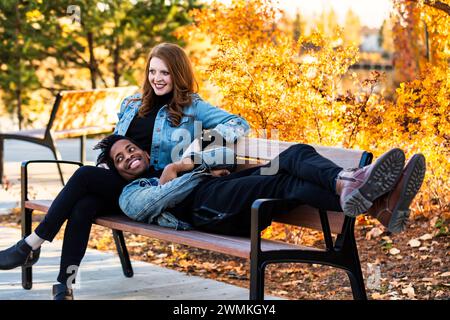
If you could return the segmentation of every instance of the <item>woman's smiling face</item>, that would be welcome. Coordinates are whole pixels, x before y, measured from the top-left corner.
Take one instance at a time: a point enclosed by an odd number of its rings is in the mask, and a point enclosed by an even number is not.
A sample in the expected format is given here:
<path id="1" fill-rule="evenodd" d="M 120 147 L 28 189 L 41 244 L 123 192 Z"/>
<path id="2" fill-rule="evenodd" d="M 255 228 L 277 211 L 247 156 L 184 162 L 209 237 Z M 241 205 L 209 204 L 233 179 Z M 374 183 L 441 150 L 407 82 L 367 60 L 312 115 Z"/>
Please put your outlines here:
<path id="1" fill-rule="evenodd" d="M 149 71 L 149 81 L 156 95 L 161 96 L 170 93 L 173 89 L 173 85 L 172 78 L 165 62 L 157 57 L 153 57 L 150 62 Z"/>

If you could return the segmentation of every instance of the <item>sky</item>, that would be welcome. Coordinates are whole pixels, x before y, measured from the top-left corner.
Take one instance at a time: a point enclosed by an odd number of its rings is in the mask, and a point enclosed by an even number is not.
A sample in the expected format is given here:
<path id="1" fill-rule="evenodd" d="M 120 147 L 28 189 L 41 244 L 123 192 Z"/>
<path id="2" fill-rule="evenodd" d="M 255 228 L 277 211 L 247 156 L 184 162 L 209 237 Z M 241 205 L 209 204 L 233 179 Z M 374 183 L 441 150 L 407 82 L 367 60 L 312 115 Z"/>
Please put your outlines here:
<path id="1" fill-rule="evenodd" d="M 299 9 L 301 14 L 308 16 L 317 15 L 324 10 L 329 10 L 331 7 L 335 11 L 339 19 L 339 22 L 343 22 L 347 11 L 351 8 L 353 12 L 357 14 L 360 18 L 361 23 L 366 26 L 379 28 L 382 24 L 383 20 L 389 17 L 389 13 L 392 6 L 392 0 L 278 0 L 279 7 L 294 15 L 297 9 Z"/>
<path id="2" fill-rule="evenodd" d="M 378 28 L 382 25 L 383 20 L 389 17 L 389 14 L 391 7 L 392 0 L 272 0 L 282 9 L 293 16 L 295 15 L 297 9 L 299 9 L 301 14 L 307 17 L 317 15 L 324 10 L 329 10 L 331 7 L 336 13 L 340 23 L 343 23 L 345 18 L 346 12 L 351 8 L 353 12 L 357 14 L 360 18 L 361 24 L 369 27 Z M 230 0 L 219 0 L 220 2 L 229 3 L 232 1 Z M 210 2 L 213 0 L 206 0 L 206 2 Z"/>

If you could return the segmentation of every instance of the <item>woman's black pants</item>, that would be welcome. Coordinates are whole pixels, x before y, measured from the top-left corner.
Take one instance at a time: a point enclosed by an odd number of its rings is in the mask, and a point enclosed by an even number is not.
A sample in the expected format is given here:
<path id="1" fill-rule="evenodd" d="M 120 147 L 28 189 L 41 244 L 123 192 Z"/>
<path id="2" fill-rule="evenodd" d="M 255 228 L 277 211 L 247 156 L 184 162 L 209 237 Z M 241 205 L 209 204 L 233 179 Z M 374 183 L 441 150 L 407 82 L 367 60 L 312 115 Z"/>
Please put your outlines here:
<path id="1" fill-rule="evenodd" d="M 83 166 L 75 172 L 53 202 L 45 217 L 35 230 L 35 233 L 40 237 L 48 241 L 52 241 L 65 221 L 67 221 L 64 236 L 60 265 L 60 271 L 57 280 L 65 284 L 67 280 L 72 274 L 73 266 L 78 267 L 85 253 L 87 246 L 92 223 L 94 218 L 100 215 L 121 213 L 118 203 L 118 199 L 123 188 L 127 182 L 123 179 L 115 172 L 103 168 L 90 166 Z"/>
<path id="2" fill-rule="evenodd" d="M 228 218 L 219 219 L 211 223 L 206 223 L 207 219 L 194 219 L 194 226 L 209 232 L 244 235 L 250 234 L 251 206 L 255 200 L 263 198 L 277 198 L 293 200 L 326 210 L 341 211 L 339 198 L 336 194 L 336 176 L 343 169 L 319 154 L 311 145 L 297 144 L 280 153 L 278 157 L 271 164 L 234 173 L 227 176 L 213 179 L 197 187 L 193 194 L 193 206 L 194 216 L 212 217 L 221 215 Z M 266 175 L 267 167 L 278 163 L 278 171 L 274 174 Z M 261 217 L 270 224 L 271 217 Z M 199 222 L 196 226 L 195 220 Z"/>

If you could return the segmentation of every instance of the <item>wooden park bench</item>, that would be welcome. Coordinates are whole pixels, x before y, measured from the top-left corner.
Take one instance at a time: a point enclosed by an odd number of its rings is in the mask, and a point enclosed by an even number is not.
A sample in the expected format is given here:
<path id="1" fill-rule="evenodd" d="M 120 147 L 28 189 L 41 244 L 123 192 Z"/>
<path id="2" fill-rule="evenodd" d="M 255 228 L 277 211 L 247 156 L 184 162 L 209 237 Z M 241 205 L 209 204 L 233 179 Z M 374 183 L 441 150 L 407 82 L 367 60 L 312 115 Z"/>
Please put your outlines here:
<path id="1" fill-rule="evenodd" d="M 0 182 L 3 176 L 3 162 L 4 140 L 10 139 L 26 141 L 44 146 L 50 149 L 57 160 L 61 159 L 59 152 L 56 147 L 55 142 L 56 139 L 72 138 L 80 137 L 80 162 L 85 163 L 85 143 L 87 135 L 99 134 L 112 132 L 117 121 L 117 113 L 121 103 L 125 97 L 136 93 L 138 88 L 134 86 L 103 89 L 75 91 L 62 91 L 57 94 L 46 128 L 25 130 L 7 133 L 0 133 Z M 58 166 L 59 174 L 64 185 L 62 173 L 59 164 Z"/>
<path id="2" fill-rule="evenodd" d="M 311 263 L 331 266 L 345 270 L 349 277 L 354 299 L 367 299 L 354 233 L 355 218 L 346 217 L 340 212 L 329 212 L 293 202 L 279 199 L 259 199 L 254 202 L 251 211 L 251 239 L 247 238 L 212 234 L 199 231 L 179 231 L 134 221 L 123 215 L 103 216 L 95 219 L 95 224 L 111 228 L 125 277 L 133 277 L 133 272 L 123 233 L 128 232 L 167 241 L 222 253 L 250 260 L 250 300 L 260 300 L 264 298 L 264 271 L 267 264 L 290 262 Z M 259 227 L 259 218 L 262 213 L 270 210 L 276 214 L 274 221 L 292 225 L 320 230 L 324 233 L 325 248 L 306 247 L 273 240 L 261 239 L 261 227 Z M 237 154 L 240 159 L 250 159 L 254 163 L 243 166 L 254 166 L 255 160 L 266 162 L 293 144 L 279 141 L 248 138 L 242 138 L 237 145 Z M 31 233 L 32 210 L 47 212 L 52 200 L 28 200 L 28 164 L 38 162 L 55 162 L 51 160 L 44 161 L 29 161 L 22 164 L 21 180 L 22 184 L 22 235 L 26 236 Z M 365 166 L 371 162 L 373 154 L 363 151 L 315 146 L 318 152 L 344 168 Z M 32 288 L 32 267 L 22 268 L 22 284 L 25 289 Z M 81 163 L 60 161 L 82 166 Z"/>

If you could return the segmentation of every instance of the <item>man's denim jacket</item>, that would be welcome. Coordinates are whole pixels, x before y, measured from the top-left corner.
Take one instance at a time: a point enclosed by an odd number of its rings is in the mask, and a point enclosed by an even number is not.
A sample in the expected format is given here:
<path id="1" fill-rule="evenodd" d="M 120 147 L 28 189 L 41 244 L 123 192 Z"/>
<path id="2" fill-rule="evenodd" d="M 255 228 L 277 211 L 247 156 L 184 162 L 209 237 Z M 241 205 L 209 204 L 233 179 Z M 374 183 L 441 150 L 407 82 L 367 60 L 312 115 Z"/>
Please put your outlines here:
<path id="1" fill-rule="evenodd" d="M 193 228 L 188 224 L 178 219 L 170 213 L 170 208 L 174 207 L 185 199 L 199 183 L 211 175 L 209 170 L 216 169 L 232 169 L 235 164 L 234 152 L 230 149 L 225 147 L 217 147 L 201 152 L 194 152 L 190 154 L 194 159 L 195 164 L 201 162 L 201 165 L 194 170 L 164 184 L 160 186 L 158 178 L 143 178 L 133 181 L 124 188 L 119 199 L 119 203 L 120 207 L 125 214 L 134 220 L 149 223 L 154 223 L 162 226 L 176 229 L 187 230 Z"/>
<path id="2" fill-rule="evenodd" d="M 163 169 L 166 165 L 179 160 L 185 151 L 192 142 L 201 135 L 203 129 L 213 129 L 217 132 L 225 139 L 227 143 L 233 143 L 240 137 L 246 134 L 249 129 L 248 123 L 241 117 L 231 114 L 204 101 L 197 94 L 193 94 L 192 104 L 182 110 L 184 114 L 178 127 L 173 127 L 168 120 L 168 115 L 167 106 L 163 106 L 159 111 L 155 120 L 152 140 L 150 164 L 157 170 Z M 125 98 L 121 105 L 120 111 L 118 114 L 119 120 L 113 133 L 125 136 L 129 126 L 141 106 L 141 94 L 138 94 Z"/>

